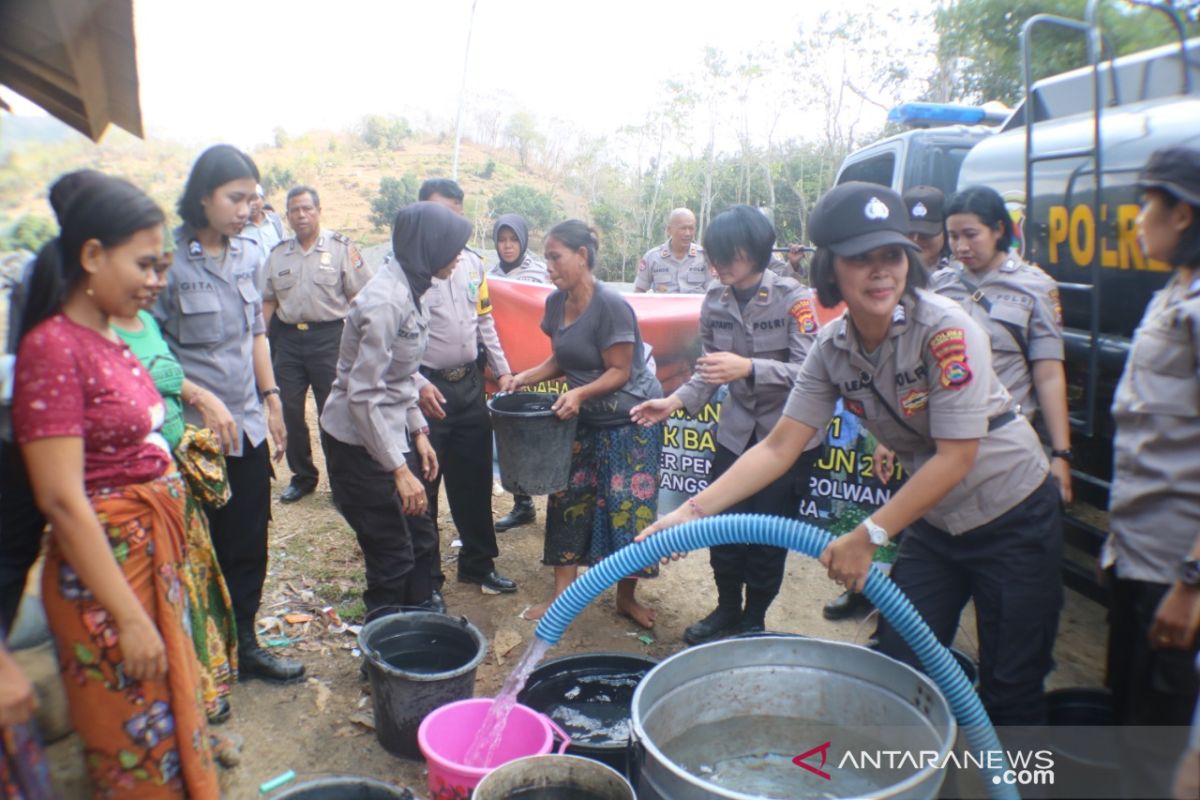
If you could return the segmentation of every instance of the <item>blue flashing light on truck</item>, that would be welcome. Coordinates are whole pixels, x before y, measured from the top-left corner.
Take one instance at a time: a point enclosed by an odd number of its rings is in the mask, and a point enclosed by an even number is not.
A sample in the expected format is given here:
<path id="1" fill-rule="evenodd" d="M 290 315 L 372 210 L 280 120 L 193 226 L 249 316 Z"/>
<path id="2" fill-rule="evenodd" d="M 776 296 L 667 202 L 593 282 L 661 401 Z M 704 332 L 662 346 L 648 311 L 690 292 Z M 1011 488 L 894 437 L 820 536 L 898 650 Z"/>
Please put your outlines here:
<path id="1" fill-rule="evenodd" d="M 1166 6 L 1158 9 L 1172 18 L 1180 37 L 1177 43 L 1114 59 L 1102 60 L 1103 40 L 1091 0 L 1086 23 L 1042 14 L 1028 20 L 1021 34 L 1026 70 L 1026 97 L 1000 125 L 960 124 L 973 118 L 961 106 L 905 105 L 896 110 L 897 120 L 960 123 L 907 131 L 851 153 L 841 166 L 836 182 L 863 180 L 888 185 L 901 192 L 914 185 L 936 185 L 948 194 L 971 185 L 990 185 L 1005 198 L 1017 230 L 1022 254 L 1058 280 L 1063 311 L 1069 405 L 1075 461 L 1073 475 L 1078 503 L 1068 514 L 1066 537 L 1071 547 L 1063 569 L 1066 584 L 1099 600 L 1101 593 L 1093 577 L 1092 561 L 1099 551 L 1112 472 L 1112 397 L 1128 351 L 1131 336 L 1152 294 L 1167 282 L 1170 266 L 1146 259 L 1137 243 L 1136 221 L 1141 201 L 1134 180 L 1152 152 L 1170 145 L 1200 146 L 1200 39 L 1185 40 L 1179 18 Z M 1068 27 L 1088 37 L 1089 66 L 1034 82 L 1029 79 L 1030 43 L 1037 30 L 1046 26 Z"/>

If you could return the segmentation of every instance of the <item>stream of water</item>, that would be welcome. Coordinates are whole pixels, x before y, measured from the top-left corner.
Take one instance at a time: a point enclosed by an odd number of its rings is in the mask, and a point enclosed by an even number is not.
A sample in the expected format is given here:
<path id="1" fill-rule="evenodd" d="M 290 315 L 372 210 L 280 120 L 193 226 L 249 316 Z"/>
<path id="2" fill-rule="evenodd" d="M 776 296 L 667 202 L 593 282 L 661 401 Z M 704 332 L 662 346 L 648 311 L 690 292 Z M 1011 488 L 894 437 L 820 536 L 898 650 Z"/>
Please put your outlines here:
<path id="1" fill-rule="evenodd" d="M 501 740 L 510 714 L 517 701 L 517 695 L 524 687 L 530 675 L 552 645 L 534 636 L 529 647 L 506 679 L 483 721 L 464 758 L 465 765 L 472 767 L 486 767 L 492 763 Z"/>

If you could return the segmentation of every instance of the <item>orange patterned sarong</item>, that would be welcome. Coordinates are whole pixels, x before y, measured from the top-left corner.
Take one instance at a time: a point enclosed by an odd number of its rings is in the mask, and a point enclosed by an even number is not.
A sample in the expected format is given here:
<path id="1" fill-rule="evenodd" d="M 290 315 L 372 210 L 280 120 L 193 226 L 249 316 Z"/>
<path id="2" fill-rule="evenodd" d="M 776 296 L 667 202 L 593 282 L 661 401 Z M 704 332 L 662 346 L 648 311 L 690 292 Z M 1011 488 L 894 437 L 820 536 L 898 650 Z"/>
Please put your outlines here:
<path id="1" fill-rule="evenodd" d="M 43 577 L 43 602 L 56 643 L 74 727 L 83 740 L 86 765 L 95 798 L 112 798 L 216 800 L 219 790 L 201 694 L 200 669 L 190 635 L 187 597 L 179 577 L 188 553 L 183 514 L 185 486 L 176 474 L 150 482 L 91 493 L 91 499 L 116 561 L 164 640 L 168 663 L 167 676 L 159 681 L 138 681 L 125 677 L 116 623 L 85 587 L 52 537 Z"/>

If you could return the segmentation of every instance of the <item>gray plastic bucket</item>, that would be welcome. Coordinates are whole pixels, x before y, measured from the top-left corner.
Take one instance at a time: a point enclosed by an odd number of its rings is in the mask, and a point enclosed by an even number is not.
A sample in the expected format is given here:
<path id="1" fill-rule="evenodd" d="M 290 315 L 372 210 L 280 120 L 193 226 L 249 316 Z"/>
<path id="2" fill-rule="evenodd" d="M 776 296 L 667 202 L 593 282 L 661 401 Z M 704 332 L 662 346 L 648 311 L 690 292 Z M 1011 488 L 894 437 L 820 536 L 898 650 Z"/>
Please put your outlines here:
<path id="1" fill-rule="evenodd" d="M 474 696 L 476 669 L 487 653 L 487 640 L 481 631 L 465 619 L 427 611 L 410 611 L 380 617 L 364 625 L 357 639 L 365 656 L 371 687 L 376 735 L 381 745 L 391 754 L 417 759 L 422 757 L 417 741 L 417 731 L 424 717 L 438 707 Z"/>
<path id="2" fill-rule="evenodd" d="M 485 776 L 475 788 L 471 800 L 515 800 L 549 798 L 556 800 L 638 800 L 632 787 L 624 777 L 610 767 L 587 758 L 567 755 L 538 755 L 515 760 L 501 766 Z"/>
<path id="3" fill-rule="evenodd" d="M 414 795 L 407 789 L 390 785 L 374 779 L 355 776 L 330 776 L 305 782 L 292 787 L 281 793 L 273 796 L 272 800 L 415 800 Z"/>
<path id="4" fill-rule="evenodd" d="M 501 482 L 505 489 L 515 494 L 546 495 L 564 490 L 568 485 L 572 446 L 576 434 L 577 418 L 560 421 L 550 409 L 557 395 L 544 393 L 518 392 L 509 394 L 496 394 L 488 403 L 497 445 Z"/>

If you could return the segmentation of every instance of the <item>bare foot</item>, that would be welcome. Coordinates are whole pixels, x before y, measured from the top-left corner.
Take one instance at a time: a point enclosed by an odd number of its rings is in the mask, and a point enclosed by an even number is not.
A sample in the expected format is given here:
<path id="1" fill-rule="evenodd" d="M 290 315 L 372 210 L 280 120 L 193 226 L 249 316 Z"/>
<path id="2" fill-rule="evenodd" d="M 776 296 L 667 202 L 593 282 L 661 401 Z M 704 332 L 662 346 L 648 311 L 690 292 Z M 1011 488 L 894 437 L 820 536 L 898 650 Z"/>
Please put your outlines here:
<path id="1" fill-rule="evenodd" d="M 536 621 L 541 619 L 553 601 L 548 601 L 537 605 L 528 607 L 518 615 L 523 619 L 529 621 Z"/>
<path id="2" fill-rule="evenodd" d="M 620 615 L 630 619 L 640 626 L 646 629 L 652 629 L 656 620 L 657 612 L 653 609 L 639 603 L 635 600 L 624 601 L 617 599 L 617 610 Z"/>

